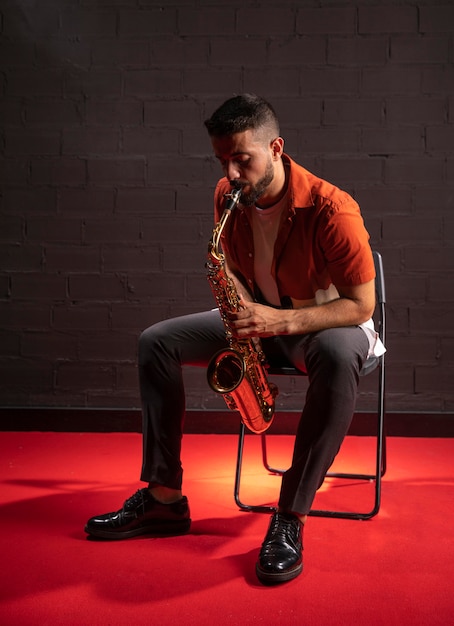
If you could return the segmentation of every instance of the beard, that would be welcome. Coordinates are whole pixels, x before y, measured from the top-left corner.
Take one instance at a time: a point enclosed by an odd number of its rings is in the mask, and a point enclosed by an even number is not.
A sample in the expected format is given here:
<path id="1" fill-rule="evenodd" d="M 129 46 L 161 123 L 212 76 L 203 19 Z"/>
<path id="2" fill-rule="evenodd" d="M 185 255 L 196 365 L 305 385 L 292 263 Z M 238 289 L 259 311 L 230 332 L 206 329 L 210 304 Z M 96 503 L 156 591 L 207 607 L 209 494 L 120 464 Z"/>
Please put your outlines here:
<path id="1" fill-rule="evenodd" d="M 245 206 L 250 206 L 255 205 L 257 201 L 263 194 L 274 179 L 274 170 L 271 158 L 268 161 L 265 171 L 264 176 L 254 185 L 251 184 L 247 185 L 249 191 L 245 192 L 243 191 L 240 198 L 241 203 Z"/>

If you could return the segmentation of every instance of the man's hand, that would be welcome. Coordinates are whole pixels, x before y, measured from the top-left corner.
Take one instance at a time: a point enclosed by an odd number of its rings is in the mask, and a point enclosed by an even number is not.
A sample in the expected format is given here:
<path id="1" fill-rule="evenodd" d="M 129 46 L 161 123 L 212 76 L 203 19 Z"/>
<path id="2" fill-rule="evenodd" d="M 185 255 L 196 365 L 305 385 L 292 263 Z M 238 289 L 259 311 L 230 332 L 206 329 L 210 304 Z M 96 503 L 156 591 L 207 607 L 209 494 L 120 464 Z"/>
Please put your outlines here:
<path id="1" fill-rule="evenodd" d="M 237 338 L 241 339 L 253 337 L 267 337 L 284 334 L 287 334 L 285 319 L 285 315 L 286 311 L 246 300 L 241 295 L 239 296 L 241 309 L 237 312 L 229 314 L 232 331 Z"/>

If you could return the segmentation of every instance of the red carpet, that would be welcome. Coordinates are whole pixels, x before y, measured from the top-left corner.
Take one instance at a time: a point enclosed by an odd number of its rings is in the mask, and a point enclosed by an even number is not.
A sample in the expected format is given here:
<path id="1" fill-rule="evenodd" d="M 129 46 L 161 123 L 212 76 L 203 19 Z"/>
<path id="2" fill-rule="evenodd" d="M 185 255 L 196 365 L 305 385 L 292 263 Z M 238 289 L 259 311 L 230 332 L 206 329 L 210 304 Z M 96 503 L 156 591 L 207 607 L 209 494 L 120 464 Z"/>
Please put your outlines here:
<path id="1" fill-rule="evenodd" d="M 82 530 L 87 517 L 114 509 L 140 485 L 137 480 L 141 454 L 141 438 L 139 434 L 2 433 L 0 447 L 2 489 L 0 499 L 1 549 L 2 554 L 0 624 L 7 626 L 58 624 L 97 626 L 138 624 L 167 625 L 243 624 L 288 625 L 445 625 L 452 622 L 454 607 L 452 591 L 453 555 L 451 526 L 454 512 L 452 493 L 452 462 L 454 447 L 453 439 L 389 439 L 389 468 L 383 483 L 383 504 L 378 516 L 367 522 L 310 518 L 305 533 L 305 570 L 300 578 L 277 588 L 262 587 L 255 578 L 254 563 L 268 523 L 268 515 L 239 512 L 233 501 L 232 492 L 237 438 L 230 435 L 187 435 L 184 441 L 185 487 L 192 508 L 193 528 L 188 536 L 163 539 L 139 538 L 121 542 L 88 541 Z M 259 437 L 247 437 L 247 458 L 257 457 L 244 467 L 244 500 L 274 501 L 280 478 L 265 475 L 259 461 Z M 351 507 L 371 495 L 372 486 L 330 481 L 317 498 L 317 506 L 343 504 Z M 348 437 L 336 466 L 362 465 L 363 449 L 371 443 L 365 437 Z M 292 437 L 277 436 L 272 439 L 273 462 L 287 459 Z"/>

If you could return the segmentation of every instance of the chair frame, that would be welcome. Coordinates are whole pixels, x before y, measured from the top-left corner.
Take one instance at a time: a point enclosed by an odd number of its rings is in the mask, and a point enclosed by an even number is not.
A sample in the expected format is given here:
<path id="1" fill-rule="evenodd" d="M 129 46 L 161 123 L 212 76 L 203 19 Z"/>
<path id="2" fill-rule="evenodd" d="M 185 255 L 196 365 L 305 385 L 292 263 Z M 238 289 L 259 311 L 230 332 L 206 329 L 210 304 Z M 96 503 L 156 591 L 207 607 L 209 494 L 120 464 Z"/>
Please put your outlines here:
<path id="1" fill-rule="evenodd" d="M 376 369 L 378 370 L 378 399 L 376 429 L 375 470 L 373 474 L 367 474 L 344 472 L 327 472 L 326 477 L 365 481 L 370 481 L 375 483 L 373 507 L 369 510 L 364 512 L 356 512 L 314 509 L 310 511 L 309 516 L 363 520 L 370 519 L 379 512 L 381 501 L 381 480 L 386 471 L 385 399 L 385 355 L 378 357 L 371 357 L 366 361 L 360 374 L 364 376 L 369 374 Z M 386 328 L 386 304 L 385 285 L 382 258 L 379 252 L 373 250 L 373 255 L 376 273 L 375 285 L 376 297 L 376 316 L 378 320 L 377 331 L 381 341 L 385 344 Z M 276 511 L 277 507 L 265 505 L 246 504 L 241 501 L 240 494 L 240 488 L 244 446 L 244 439 L 246 430 L 242 421 L 240 425 L 234 491 L 235 502 L 240 509 L 246 511 L 267 513 Z M 272 474 L 282 475 L 286 470 L 274 468 L 269 464 L 266 440 L 266 433 L 261 433 L 262 459 L 265 469 Z M 305 376 L 305 374 L 292 367 L 270 367 L 268 371 L 269 375 Z"/>

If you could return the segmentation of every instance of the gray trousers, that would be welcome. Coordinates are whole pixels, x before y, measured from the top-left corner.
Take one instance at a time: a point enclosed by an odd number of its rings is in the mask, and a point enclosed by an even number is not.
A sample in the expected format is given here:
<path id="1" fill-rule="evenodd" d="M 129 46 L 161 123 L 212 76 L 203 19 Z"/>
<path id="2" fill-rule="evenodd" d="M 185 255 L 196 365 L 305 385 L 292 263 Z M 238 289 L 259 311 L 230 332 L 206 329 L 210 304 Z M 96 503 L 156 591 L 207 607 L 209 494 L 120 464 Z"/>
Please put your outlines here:
<path id="1" fill-rule="evenodd" d="M 309 383 L 305 404 L 297 429 L 292 462 L 282 479 L 279 504 L 283 509 L 303 515 L 309 512 L 315 495 L 335 457 L 349 428 L 355 408 L 359 373 L 368 353 L 368 340 L 363 330 L 356 326 L 330 329 L 307 335 L 273 337 L 262 340 L 262 347 L 270 362 L 286 360 L 308 374 Z M 152 485 L 164 485 L 179 490 L 182 485 L 181 444 L 185 411 L 185 393 L 181 366 L 190 365 L 206 367 L 213 354 L 226 346 L 224 326 L 217 310 L 165 320 L 154 325 L 142 332 L 139 343 L 139 376 L 143 416 L 143 462 L 141 479 Z"/>

